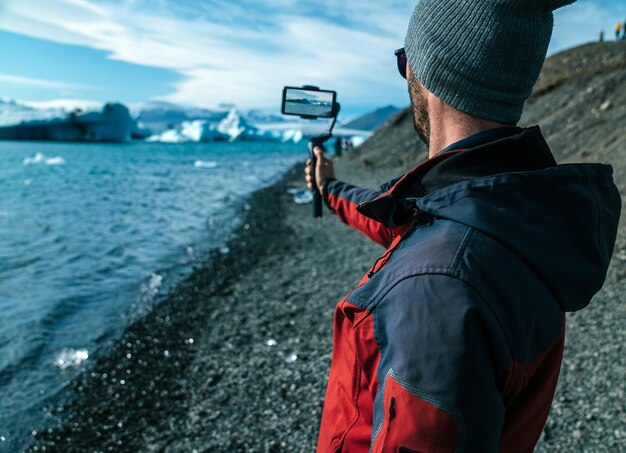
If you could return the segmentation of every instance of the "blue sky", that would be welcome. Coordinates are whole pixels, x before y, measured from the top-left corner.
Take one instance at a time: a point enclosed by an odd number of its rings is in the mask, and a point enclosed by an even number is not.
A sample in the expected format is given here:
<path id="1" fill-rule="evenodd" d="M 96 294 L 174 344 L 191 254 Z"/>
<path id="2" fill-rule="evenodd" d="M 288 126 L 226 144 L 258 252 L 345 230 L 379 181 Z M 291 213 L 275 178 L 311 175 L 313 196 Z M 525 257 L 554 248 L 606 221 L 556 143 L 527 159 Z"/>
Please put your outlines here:
<path id="1" fill-rule="evenodd" d="M 397 74 L 392 50 L 401 47 L 414 1 L 342 0 L 207 0 L 203 1 L 175 0 L 0 0 L 0 97 L 31 101 L 70 99 L 102 101 L 112 100 L 133 103 L 149 100 L 161 100 L 211 108 L 223 102 L 233 103 L 242 108 L 277 108 L 283 85 L 315 84 L 338 91 L 344 110 L 355 112 L 389 104 L 407 105 L 408 97 L 404 81 Z M 585 42 L 596 40 L 600 30 L 604 28 L 607 39 L 612 39 L 614 22 L 626 20 L 626 4 L 621 0 L 580 0 L 555 14 L 555 28 L 550 53 Z"/>

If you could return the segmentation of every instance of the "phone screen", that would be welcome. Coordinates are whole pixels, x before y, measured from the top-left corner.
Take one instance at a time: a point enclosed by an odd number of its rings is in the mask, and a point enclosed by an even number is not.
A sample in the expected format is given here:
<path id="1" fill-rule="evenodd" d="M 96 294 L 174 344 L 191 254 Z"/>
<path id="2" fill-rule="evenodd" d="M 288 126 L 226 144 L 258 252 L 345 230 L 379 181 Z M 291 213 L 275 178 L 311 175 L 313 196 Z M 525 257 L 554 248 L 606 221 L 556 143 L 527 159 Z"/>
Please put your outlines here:
<path id="1" fill-rule="evenodd" d="M 282 114 L 295 115 L 311 117 L 322 117 L 329 118 L 333 116 L 336 97 L 336 91 L 320 90 L 314 90 L 292 87 L 285 87 L 283 93 Z"/>

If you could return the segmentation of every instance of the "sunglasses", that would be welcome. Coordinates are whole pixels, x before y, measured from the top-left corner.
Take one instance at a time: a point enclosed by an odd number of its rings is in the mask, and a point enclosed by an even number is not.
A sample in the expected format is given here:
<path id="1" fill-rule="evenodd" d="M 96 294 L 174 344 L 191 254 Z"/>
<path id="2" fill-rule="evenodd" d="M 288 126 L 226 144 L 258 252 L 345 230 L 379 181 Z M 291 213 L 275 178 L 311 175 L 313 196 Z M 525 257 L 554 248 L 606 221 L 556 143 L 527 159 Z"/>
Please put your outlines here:
<path id="1" fill-rule="evenodd" d="M 407 58 L 404 47 L 399 49 L 398 49 L 394 52 L 397 58 L 397 64 L 399 72 L 402 77 L 406 79 L 406 74 Z"/>

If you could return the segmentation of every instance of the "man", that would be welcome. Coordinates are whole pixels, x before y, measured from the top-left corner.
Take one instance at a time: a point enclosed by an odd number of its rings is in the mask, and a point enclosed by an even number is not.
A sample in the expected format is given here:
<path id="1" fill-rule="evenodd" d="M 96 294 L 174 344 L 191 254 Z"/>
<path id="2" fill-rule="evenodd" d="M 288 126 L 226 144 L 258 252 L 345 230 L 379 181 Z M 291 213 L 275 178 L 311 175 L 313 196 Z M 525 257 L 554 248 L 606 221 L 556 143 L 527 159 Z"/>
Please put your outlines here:
<path id="1" fill-rule="evenodd" d="M 332 361 L 318 441 L 318 451 L 375 452 L 533 452 L 548 415 L 557 382 L 564 347 L 565 312 L 583 309 L 603 284 L 614 245 L 621 204 L 610 166 L 598 164 L 557 165 L 538 127 L 520 128 L 515 126 L 543 64 L 553 25 L 553 10 L 573 0 L 422 0 L 413 11 L 404 48 L 397 52 L 399 68 L 408 81 L 416 131 L 429 147 L 429 159 L 379 191 L 362 189 L 335 179 L 331 164 L 317 148 L 316 181 L 331 212 L 387 249 L 357 286 L 339 302 L 335 310 Z M 310 186 L 312 168 L 305 169 Z"/>

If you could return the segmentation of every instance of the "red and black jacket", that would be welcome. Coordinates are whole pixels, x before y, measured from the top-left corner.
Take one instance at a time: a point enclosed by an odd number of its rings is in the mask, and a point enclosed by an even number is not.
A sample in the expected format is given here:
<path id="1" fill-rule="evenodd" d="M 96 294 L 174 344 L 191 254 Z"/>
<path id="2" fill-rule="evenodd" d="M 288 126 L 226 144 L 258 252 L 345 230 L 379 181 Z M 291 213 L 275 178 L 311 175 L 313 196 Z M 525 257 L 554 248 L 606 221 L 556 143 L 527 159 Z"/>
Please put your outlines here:
<path id="1" fill-rule="evenodd" d="M 332 362 L 317 448 L 318 452 L 532 452 L 545 424 L 558 378 L 563 349 L 566 311 L 582 309 L 603 284 L 613 247 L 622 203 L 608 165 L 557 165 L 537 127 L 515 131 L 463 150 L 450 149 L 428 160 L 379 192 L 360 188 L 335 180 L 327 181 L 324 188 L 326 204 L 343 221 L 387 249 L 361 281 L 335 308 Z"/>

